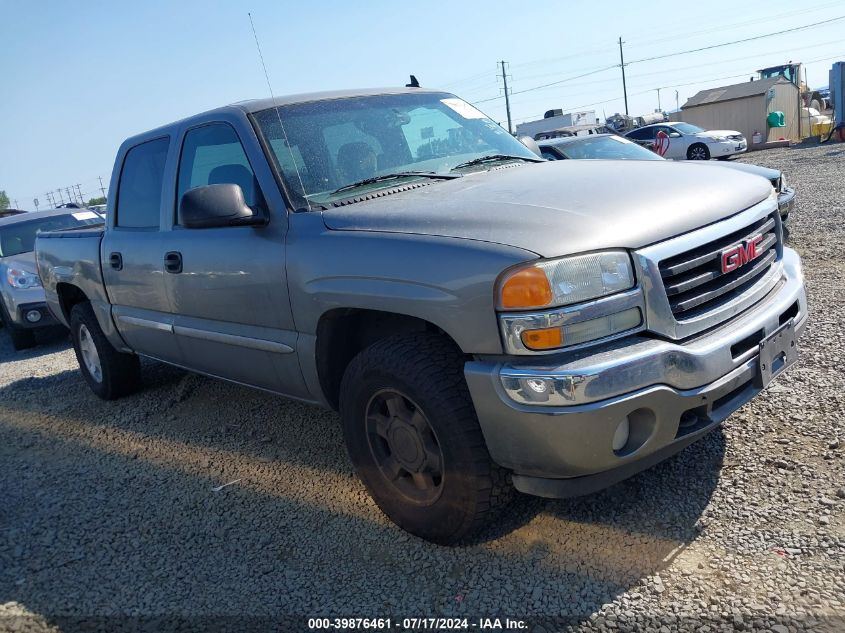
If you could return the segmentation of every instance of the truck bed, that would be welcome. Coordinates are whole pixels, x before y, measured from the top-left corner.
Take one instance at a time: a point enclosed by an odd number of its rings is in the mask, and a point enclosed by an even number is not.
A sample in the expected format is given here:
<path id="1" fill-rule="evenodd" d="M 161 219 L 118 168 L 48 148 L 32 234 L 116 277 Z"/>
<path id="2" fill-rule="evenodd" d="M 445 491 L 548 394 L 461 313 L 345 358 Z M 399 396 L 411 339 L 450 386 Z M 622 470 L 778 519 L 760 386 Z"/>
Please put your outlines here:
<path id="1" fill-rule="evenodd" d="M 67 315 L 63 313 L 59 297 L 60 284 L 66 284 L 76 287 L 94 304 L 105 301 L 106 297 L 100 262 L 100 246 L 104 231 L 104 225 L 94 225 L 71 229 L 41 233 L 37 236 L 35 247 L 37 267 L 45 292 L 46 301 L 49 309 L 60 322 L 68 326 Z"/>

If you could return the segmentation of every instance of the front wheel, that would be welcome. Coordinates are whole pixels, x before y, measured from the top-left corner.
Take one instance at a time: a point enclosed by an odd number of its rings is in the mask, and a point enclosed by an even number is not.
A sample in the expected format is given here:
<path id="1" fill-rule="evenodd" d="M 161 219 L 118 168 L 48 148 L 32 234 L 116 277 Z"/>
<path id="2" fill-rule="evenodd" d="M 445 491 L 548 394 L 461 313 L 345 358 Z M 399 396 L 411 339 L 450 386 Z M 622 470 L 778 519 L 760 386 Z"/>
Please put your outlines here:
<path id="1" fill-rule="evenodd" d="M 710 160 L 710 154 L 709 150 L 706 145 L 701 143 L 697 143 L 689 147 L 687 151 L 687 159 L 692 160 Z"/>
<path id="2" fill-rule="evenodd" d="M 346 445 L 353 465 L 380 509 L 398 526 L 424 539 L 441 544 L 454 544 L 465 540 L 482 527 L 492 513 L 511 493 L 509 474 L 490 459 L 463 375 L 463 358 L 450 342 L 435 334 L 415 334 L 387 338 L 362 351 L 347 367 L 341 386 L 340 408 Z"/>
<path id="3" fill-rule="evenodd" d="M 73 307 L 70 317 L 71 337 L 81 373 L 93 392 L 102 399 L 111 400 L 128 394 L 135 390 L 140 382 L 140 364 L 137 356 L 119 352 L 113 347 L 104 334 L 89 303 L 80 303 Z"/>

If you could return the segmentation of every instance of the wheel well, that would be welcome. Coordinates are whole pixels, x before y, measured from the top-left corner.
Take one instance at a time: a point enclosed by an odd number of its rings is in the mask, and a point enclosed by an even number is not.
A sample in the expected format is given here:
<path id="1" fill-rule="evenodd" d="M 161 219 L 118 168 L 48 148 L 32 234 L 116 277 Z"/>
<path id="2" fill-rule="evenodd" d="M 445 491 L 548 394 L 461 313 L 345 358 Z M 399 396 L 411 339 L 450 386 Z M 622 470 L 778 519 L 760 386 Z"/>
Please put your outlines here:
<path id="1" fill-rule="evenodd" d="M 338 408 L 340 385 L 346 369 L 350 362 L 359 352 L 380 340 L 397 334 L 428 331 L 440 333 L 454 344 L 453 340 L 441 329 L 428 321 L 407 315 L 373 310 L 340 308 L 329 311 L 322 315 L 317 327 L 316 360 L 318 374 L 322 390 L 329 403 L 334 409 Z"/>
<path id="2" fill-rule="evenodd" d="M 68 323 L 70 320 L 70 313 L 74 306 L 81 303 L 90 301 L 82 290 L 76 286 L 66 283 L 60 283 L 55 287 L 62 313 Z"/>

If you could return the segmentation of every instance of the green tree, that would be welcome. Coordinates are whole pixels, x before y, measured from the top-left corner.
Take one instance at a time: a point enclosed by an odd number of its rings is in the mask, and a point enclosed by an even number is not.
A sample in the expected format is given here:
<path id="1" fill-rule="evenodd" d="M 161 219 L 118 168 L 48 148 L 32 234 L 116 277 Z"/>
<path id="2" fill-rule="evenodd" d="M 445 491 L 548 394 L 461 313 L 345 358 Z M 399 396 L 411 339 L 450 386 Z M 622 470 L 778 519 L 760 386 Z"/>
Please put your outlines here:
<path id="1" fill-rule="evenodd" d="M 10 208 L 10 200 L 4 189 L 0 193 L 0 210 Z"/>
<path id="2" fill-rule="evenodd" d="M 98 198 L 93 198 L 88 200 L 87 206 L 91 207 L 97 205 L 106 204 L 108 200 L 104 197 L 96 197 Z"/>

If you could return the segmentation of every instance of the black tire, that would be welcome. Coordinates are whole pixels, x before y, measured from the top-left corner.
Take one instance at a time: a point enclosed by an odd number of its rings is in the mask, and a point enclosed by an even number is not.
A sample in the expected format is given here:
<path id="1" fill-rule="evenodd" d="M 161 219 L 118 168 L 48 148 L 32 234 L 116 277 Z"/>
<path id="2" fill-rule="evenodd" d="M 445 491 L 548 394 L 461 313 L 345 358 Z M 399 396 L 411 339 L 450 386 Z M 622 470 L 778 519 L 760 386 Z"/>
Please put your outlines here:
<path id="1" fill-rule="evenodd" d="M 382 511 L 401 528 L 426 540 L 441 544 L 451 545 L 467 540 L 492 517 L 494 510 L 511 497 L 510 473 L 491 461 L 463 375 L 464 358 L 451 342 L 436 334 L 397 335 L 380 341 L 357 355 L 347 368 L 341 384 L 340 409 L 346 446 L 359 476 Z M 396 474 L 388 475 L 390 460 L 398 465 L 400 459 L 413 460 L 413 456 L 420 457 L 424 463 L 416 472 L 399 465 Z M 410 415 L 411 424 L 402 421 L 402 416 L 390 415 L 400 403 Z M 377 432 L 373 420 L 387 418 L 384 436 Z M 429 487 L 418 490 L 417 477 L 431 480 Z M 384 414 L 377 412 L 384 402 Z M 439 476 L 434 470 L 439 462 Z"/>
<path id="2" fill-rule="evenodd" d="M 711 156 L 709 150 L 705 144 L 701 143 L 695 143 L 688 148 L 687 153 L 687 160 L 709 160 Z"/>
<path id="3" fill-rule="evenodd" d="M 140 363 L 137 355 L 118 352 L 107 339 L 100 326 L 90 304 L 86 302 L 75 305 L 71 311 L 70 320 L 71 337 L 81 373 L 93 392 L 102 399 L 109 400 L 115 399 L 135 391 L 140 383 Z M 96 358 L 99 363 L 99 376 L 91 367 L 84 354 L 91 352 L 91 344 L 96 354 Z"/>

